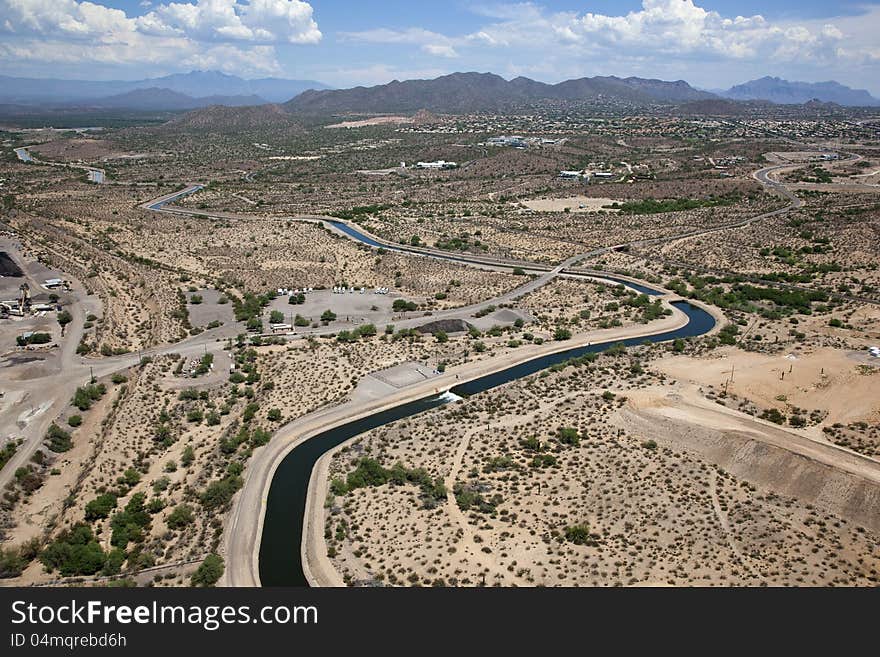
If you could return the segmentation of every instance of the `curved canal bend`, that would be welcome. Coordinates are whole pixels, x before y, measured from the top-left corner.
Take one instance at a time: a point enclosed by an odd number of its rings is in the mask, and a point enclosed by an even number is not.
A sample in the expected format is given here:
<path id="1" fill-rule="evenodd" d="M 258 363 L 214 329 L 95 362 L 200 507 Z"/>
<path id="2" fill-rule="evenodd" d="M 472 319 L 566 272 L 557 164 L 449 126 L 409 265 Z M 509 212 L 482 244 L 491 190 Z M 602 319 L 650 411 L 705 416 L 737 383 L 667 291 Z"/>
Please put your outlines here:
<path id="1" fill-rule="evenodd" d="M 309 586 L 302 567 L 301 550 L 308 488 L 313 469 L 319 458 L 331 449 L 355 436 L 380 426 L 441 406 L 455 398 L 446 393 L 442 393 L 404 404 L 345 424 L 318 434 L 296 447 L 284 457 L 274 474 L 269 492 L 260 543 L 259 560 L 260 581 L 263 586 Z M 450 392 L 462 396 L 472 395 L 529 375 L 551 366 L 586 354 L 599 352 L 620 341 L 629 347 L 649 342 L 654 343 L 702 335 L 713 329 L 716 320 L 708 312 L 685 301 L 677 301 L 672 303 L 688 316 L 689 322 L 679 329 L 648 336 L 593 344 L 539 357 L 452 388 Z"/>
<path id="2" fill-rule="evenodd" d="M 452 401 L 456 397 L 443 393 L 400 405 L 319 433 L 293 449 L 284 458 L 273 475 L 266 505 L 260 542 L 258 567 L 260 582 L 262 586 L 309 586 L 302 564 L 302 540 L 309 483 L 316 461 L 328 451 L 353 437 L 383 425 L 418 414 Z M 712 330 L 716 321 L 708 312 L 685 301 L 672 302 L 687 315 L 689 322 L 679 329 L 630 339 L 609 341 L 572 349 L 536 358 L 452 388 L 450 392 L 460 396 L 472 395 L 529 375 L 558 363 L 590 353 L 599 352 L 617 343 L 633 346 L 649 342 L 655 343 L 702 335 Z M 379 242 L 346 222 L 329 219 L 324 221 L 352 239 L 369 246 L 470 264 L 486 264 L 471 260 L 464 256 L 434 252 L 427 254 L 403 245 Z M 163 211 L 165 205 L 202 189 L 203 185 L 194 185 L 143 205 L 152 211 Z M 663 292 L 643 284 L 603 274 L 594 276 L 625 285 L 648 296 L 660 296 Z"/>

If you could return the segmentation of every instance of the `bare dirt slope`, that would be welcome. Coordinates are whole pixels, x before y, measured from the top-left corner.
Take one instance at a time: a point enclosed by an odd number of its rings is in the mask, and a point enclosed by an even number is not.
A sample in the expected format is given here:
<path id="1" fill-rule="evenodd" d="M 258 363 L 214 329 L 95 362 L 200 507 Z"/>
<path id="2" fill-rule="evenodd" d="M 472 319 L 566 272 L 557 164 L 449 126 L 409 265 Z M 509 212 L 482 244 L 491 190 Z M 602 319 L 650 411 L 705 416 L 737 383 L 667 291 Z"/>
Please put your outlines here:
<path id="1" fill-rule="evenodd" d="M 628 405 L 619 412 L 619 422 L 622 428 L 651 438 L 662 445 L 695 453 L 746 481 L 770 488 L 776 492 L 818 507 L 880 532 L 880 462 L 775 426 L 700 399 L 693 392 L 662 394 L 649 390 L 632 393 Z"/>

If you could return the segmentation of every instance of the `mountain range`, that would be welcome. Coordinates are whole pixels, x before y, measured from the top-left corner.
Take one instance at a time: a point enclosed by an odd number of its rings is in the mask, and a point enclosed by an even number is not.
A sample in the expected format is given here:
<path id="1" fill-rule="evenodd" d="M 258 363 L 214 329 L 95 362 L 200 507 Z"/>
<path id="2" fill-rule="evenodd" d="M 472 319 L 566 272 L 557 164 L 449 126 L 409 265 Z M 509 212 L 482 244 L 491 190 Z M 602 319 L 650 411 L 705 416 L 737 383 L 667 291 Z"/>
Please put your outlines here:
<path id="1" fill-rule="evenodd" d="M 568 80 L 554 85 L 520 77 L 508 81 L 495 74 L 470 72 L 446 75 L 430 80 L 395 81 L 382 85 L 335 90 L 307 90 L 285 103 L 284 107 L 294 114 L 317 114 L 359 112 L 411 112 L 421 109 L 437 112 L 460 113 L 500 110 L 517 105 L 540 101 L 564 101 L 605 99 L 638 103 L 664 103 L 681 104 L 708 101 L 761 101 L 790 104 L 802 104 L 813 101 L 849 106 L 872 106 L 880 103 L 865 90 L 855 90 L 835 82 L 812 83 L 794 82 L 768 77 L 735 86 L 725 91 L 711 92 L 697 89 L 682 80 L 672 82 L 634 77 L 597 76 Z"/>
<path id="2" fill-rule="evenodd" d="M 184 109 L 205 106 L 205 99 L 218 98 L 224 101 L 218 104 L 238 105 L 288 101 L 306 89 L 327 89 L 326 85 L 316 81 L 273 78 L 245 79 L 215 71 L 193 71 L 189 73 L 131 81 L 99 81 L 27 78 L 0 76 L 0 103 L 26 105 L 55 105 L 110 106 L 140 109 Z M 151 94 L 155 97 L 150 108 L 134 104 L 120 104 L 130 102 L 148 102 Z M 150 91 L 151 93 L 135 94 L 128 99 L 124 96 L 138 91 Z M 159 92 L 175 92 L 176 96 L 165 94 L 163 100 Z"/>
<path id="3" fill-rule="evenodd" d="M 314 81 L 271 78 L 248 80 L 214 71 L 195 71 L 135 81 L 96 81 L 0 77 L 0 107 L 16 107 L 17 112 L 27 112 L 28 107 L 65 111 L 71 108 L 94 110 L 118 109 L 156 111 L 185 111 L 217 105 L 236 107 L 281 103 L 283 111 L 301 115 L 357 113 L 410 113 L 423 109 L 435 112 L 454 114 L 503 110 L 516 106 L 542 101 L 606 100 L 642 104 L 658 103 L 688 104 L 694 109 L 708 103 L 751 101 L 791 104 L 803 104 L 812 101 L 848 106 L 879 106 L 880 102 L 864 90 L 850 88 L 836 82 L 806 83 L 766 77 L 712 92 L 698 89 L 681 80 L 673 82 L 635 77 L 595 76 L 549 84 L 522 77 L 507 80 L 495 74 L 470 72 L 455 73 L 428 80 L 393 81 L 387 84 L 336 90 Z"/>
<path id="4" fill-rule="evenodd" d="M 868 91 L 861 89 L 853 89 L 834 81 L 814 83 L 790 81 L 775 77 L 766 76 L 733 87 L 719 94 L 725 97 L 736 100 L 763 100 L 780 104 L 801 104 L 814 100 L 836 103 L 845 106 L 880 106 L 880 100 L 872 97 Z"/>
<path id="5" fill-rule="evenodd" d="M 716 97 L 711 93 L 695 89 L 683 81 L 670 82 L 638 78 L 598 77 L 574 79 L 556 84 L 548 84 L 522 77 L 508 81 L 495 74 L 469 72 L 446 75 L 430 80 L 393 81 L 388 84 L 339 90 L 307 90 L 286 103 L 285 107 L 293 113 L 314 114 L 353 112 L 409 112 L 425 109 L 430 111 L 452 113 L 499 110 L 517 104 L 545 100 L 578 100 L 608 98 L 642 103 L 651 102 L 685 102 Z"/>

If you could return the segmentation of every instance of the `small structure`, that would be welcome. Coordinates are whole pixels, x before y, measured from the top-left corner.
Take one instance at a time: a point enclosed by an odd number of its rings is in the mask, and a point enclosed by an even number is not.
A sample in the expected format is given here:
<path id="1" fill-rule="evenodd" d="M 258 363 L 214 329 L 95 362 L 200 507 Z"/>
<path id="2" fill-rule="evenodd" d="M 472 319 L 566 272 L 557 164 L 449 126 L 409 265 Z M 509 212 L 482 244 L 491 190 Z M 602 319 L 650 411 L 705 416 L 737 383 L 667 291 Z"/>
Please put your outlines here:
<path id="1" fill-rule="evenodd" d="M 18 300 L 9 300 L 7 301 L 0 301 L 0 315 L 5 316 L 12 316 L 23 317 L 24 313 L 21 308 Z"/>
<path id="2" fill-rule="evenodd" d="M 21 312 L 22 316 L 26 310 L 30 307 L 31 303 L 31 298 L 29 286 L 27 283 L 22 283 L 19 288 L 19 311 Z"/>
<path id="3" fill-rule="evenodd" d="M 455 168 L 458 166 L 456 162 L 441 160 L 436 160 L 438 161 L 424 162 L 420 161 L 416 163 L 416 167 L 420 169 L 450 169 Z"/>
<path id="4" fill-rule="evenodd" d="M 518 135 L 510 135 L 508 136 L 502 136 L 489 138 L 486 143 L 490 146 L 510 147 L 522 149 L 526 148 L 527 144 L 523 137 Z"/>

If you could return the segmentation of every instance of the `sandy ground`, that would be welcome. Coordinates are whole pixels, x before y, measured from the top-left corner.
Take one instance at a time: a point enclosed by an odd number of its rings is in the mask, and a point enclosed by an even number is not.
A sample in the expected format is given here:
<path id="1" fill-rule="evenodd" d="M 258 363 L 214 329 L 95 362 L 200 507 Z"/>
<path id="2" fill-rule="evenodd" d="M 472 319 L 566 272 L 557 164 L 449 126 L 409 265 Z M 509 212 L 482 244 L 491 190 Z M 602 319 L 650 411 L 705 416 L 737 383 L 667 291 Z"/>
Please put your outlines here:
<path id="1" fill-rule="evenodd" d="M 395 123 L 395 124 L 412 123 L 413 119 L 411 117 L 399 116 L 380 116 L 359 120 L 345 121 L 326 126 L 326 128 L 355 128 L 362 127 Z"/>
<path id="2" fill-rule="evenodd" d="M 850 352 L 830 348 L 818 349 L 809 353 L 786 353 L 775 355 L 748 352 L 728 346 L 703 357 L 669 357 L 658 362 L 657 367 L 670 376 L 721 390 L 727 385 L 728 392 L 750 400 L 762 408 L 777 408 L 783 411 L 793 406 L 809 410 L 816 409 L 827 412 L 823 425 L 861 421 L 876 422 L 880 419 L 880 368 L 865 370 Z"/>
<path id="3" fill-rule="evenodd" d="M 604 207 L 616 202 L 622 202 L 618 199 L 602 198 L 598 198 L 583 196 L 573 196 L 573 197 L 550 199 L 537 199 L 522 201 L 523 205 L 532 210 L 540 212 L 561 212 L 568 208 L 570 212 L 594 212 L 602 210 L 609 212 L 617 212 L 617 210 Z"/>
<path id="4" fill-rule="evenodd" d="M 790 162 L 794 163 L 811 162 L 821 162 L 821 158 L 824 153 L 821 151 L 797 151 L 777 152 L 779 151 L 766 153 L 765 156 L 770 162 L 783 163 Z M 831 160 L 827 162 L 833 162 L 837 160 Z"/>

